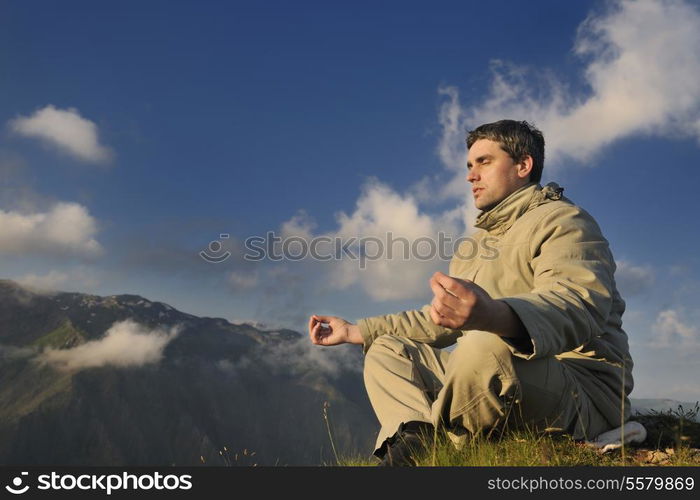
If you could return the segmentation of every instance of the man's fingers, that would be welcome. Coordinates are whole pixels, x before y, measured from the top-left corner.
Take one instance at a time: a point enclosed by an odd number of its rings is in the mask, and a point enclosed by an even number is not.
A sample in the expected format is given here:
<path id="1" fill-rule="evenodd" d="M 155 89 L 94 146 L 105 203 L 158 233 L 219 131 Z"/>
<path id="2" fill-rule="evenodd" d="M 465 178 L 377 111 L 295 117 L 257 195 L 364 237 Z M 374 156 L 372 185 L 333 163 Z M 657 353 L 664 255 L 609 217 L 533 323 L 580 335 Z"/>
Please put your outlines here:
<path id="1" fill-rule="evenodd" d="M 465 295 L 465 289 L 469 289 L 464 285 L 468 285 L 469 281 L 467 280 L 458 280 L 438 271 L 432 277 L 446 292 L 458 298 L 467 298 Z"/>
<path id="2" fill-rule="evenodd" d="M 314 330 L 316 323 L 316 321 L 312 315 L 309 320 L 308 328 L 309 330 L 309 335 L 312 342 L 315 343 L 315 335 Z"/>
<path id="3" fill-rule="evenodd" d="M 314 343 L 320 343 L 323 334 L 327 335 L 328 331 L 324 331 L 323 322 L 328 323 L 331 317 L 316 315 L 315 314 L 310 317 L 309 322 L 309 330 L 311 338 Z M 330 331 L 329 327 L 324 329 Z"/>
<path id="4" fill-rule="evenodd" d="M 323 344 L 324 340 L 324 336 L 321 334 L 320 330 L 320 326 L 317 328 L 315 342 L 318 344 Z"/>
<path id="5" fill-rule="evenodd" d="M 314 342 L 318 342 L 320 338 L 319 332 L 321 325 L 319 322 L 312 327 L 311 331 L 311 335 L 312 339 Z"/>
<path id="6" fill-rule="evenodd" d="M 334 329 L 331 325 L 332 322 L 340 320 L 334 316 L 315 315 L 315 314 L 310 317 L 309 326 L 310 336 L 313 343 L 319 345 L 336 345 L 338 342 L 338 332 L 340 331 L 340 327 Z"/>
<path id="7" fill-rule="evenodd" d="M 439 271 L 434 274 L 432 278 L 436 284 L 440 286 L 449 293 L 458 296 L 456 292 L 458 287 L 458 283 L 454 279 L 447 275 Z"/>
<path id="8" fill-rule="evenodd" d="M 443 304 L 442 304 L 440 300 L 436 298 L 435 297 L 431 303 L 432 307 L 436 312 L 439 316 L 444 316 L 448 314 L 452 310 Z"/>
<path id="9" fill-rule="evenodd" d="M 460 299 L 447 292 L 440 284 L 434 281 L 431 281 L 431 288 L 433 292 L 435 297 L 443 307 L 452 310 L 457 310 L 460 306 Z M 441 314 L 444 314 L 441 309 Z"/>

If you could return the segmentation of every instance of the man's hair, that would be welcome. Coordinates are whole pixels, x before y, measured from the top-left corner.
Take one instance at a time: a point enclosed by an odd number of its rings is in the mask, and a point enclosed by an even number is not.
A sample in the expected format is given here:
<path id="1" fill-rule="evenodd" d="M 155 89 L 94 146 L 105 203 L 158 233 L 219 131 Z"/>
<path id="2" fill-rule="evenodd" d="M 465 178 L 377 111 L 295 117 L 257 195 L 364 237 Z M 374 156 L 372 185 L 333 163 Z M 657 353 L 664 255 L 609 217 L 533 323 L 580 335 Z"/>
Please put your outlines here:
<path id="1" fill-rule="evenodd" d="M 471 148 L 476 141 L 483 139 L 488 139 L 499 143 L 501 148 L 516 162 L 521 162 L 528 154 L 533 160 L 533 165 L 530 175 L 530 182 L 540 182 L 544 163 L 544 154 L 545 144 L 542 132 L 526 121 L 518 121 L 506 119 L 491 123 L 481 125 L 467 134 L 467 147 Z"/>

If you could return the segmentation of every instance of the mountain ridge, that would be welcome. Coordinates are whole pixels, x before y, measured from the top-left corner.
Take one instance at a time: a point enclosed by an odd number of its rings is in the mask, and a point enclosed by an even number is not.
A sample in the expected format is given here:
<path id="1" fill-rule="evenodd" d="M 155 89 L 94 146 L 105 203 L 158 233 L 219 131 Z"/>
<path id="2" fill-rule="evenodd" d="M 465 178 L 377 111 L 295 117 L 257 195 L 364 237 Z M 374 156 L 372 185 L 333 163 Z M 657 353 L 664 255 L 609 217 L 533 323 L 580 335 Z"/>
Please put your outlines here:
<path id="1" fill-rule="evenodd" d="M 202 463 L 224 465 L 222 449 L 237 450 L 240 464 L 317 464 L 334 460 L 323 414 L 324 404 L 330 403 L 331 427 L 336 446 L 345 453 L 365 453 L 370 449 L 376 422 L 361 381 L 361 353 L 356 349 L 324 350 L 310 345 L 302 334 L 288 329 L 262 330 L 246 323 L 234 324 L 222 318 L 198 317 L 134 294 L 101 296 L 69 292 L 38 293 L 9 280 L 0 280 L 0 464 L 193 465 Z M 256 455 L 243 454 L 242 450 L 256 450 Z"/>

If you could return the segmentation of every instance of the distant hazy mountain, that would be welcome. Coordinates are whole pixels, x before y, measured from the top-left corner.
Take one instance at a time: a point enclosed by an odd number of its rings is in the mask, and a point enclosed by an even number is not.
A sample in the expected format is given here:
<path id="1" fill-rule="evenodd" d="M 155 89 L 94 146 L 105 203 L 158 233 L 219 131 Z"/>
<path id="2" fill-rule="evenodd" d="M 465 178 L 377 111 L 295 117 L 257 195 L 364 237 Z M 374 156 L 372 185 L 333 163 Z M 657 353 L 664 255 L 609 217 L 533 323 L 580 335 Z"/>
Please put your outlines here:
<path id="1" fill-rule="evenodd" d="M 224 465 L 333 463 L 331 444 L 323 414 L 324 401 L 329 403 L 330 429 L 339 453 L 369 453 L 378 426 L 362 384 L 360 351 L 355 345 L 327 349 L 312 346 L 300 333 L 289 330 L 264 331 L 247 324 L 237 325 L 220 318 L 199 318 L 135 295 L 101 297 L 77 293 L 37 293 L 8 280 L 0 280 L 0 464 L 91 464 Z"/>

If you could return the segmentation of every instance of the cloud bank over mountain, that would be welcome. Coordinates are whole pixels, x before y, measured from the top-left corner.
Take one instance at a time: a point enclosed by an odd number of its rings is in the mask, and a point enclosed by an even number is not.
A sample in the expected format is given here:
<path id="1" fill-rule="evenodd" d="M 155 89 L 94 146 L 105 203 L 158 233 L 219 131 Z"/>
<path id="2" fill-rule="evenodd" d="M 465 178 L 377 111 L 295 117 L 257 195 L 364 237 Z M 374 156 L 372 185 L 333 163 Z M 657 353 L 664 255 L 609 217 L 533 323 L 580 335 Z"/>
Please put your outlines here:
<path id="1" fill-rule="evenodd" d="M 73 371 L 104 366 L 129 367 L 141 366 L 147 364 L 156 363 L 162 358 L 164 350 L 168 343 L 176 337 L 180 331 L 179 327 L 149 329 L 130 320 L 124 320 L 116 323 L 107 331 L 102 339 L 93 340 L 69 349 L 48 349 L 37 358 L 41 362 L 50 364 L 61 370 Z"/>

